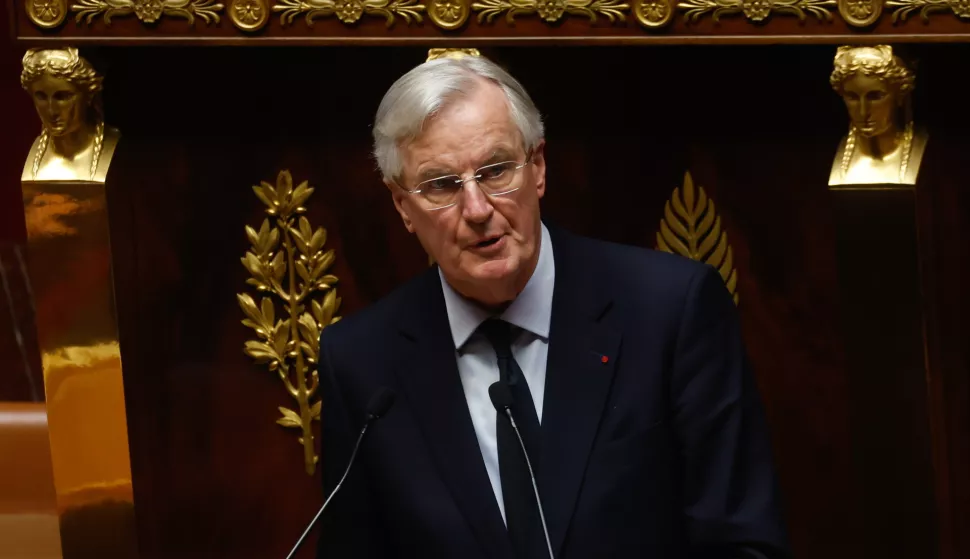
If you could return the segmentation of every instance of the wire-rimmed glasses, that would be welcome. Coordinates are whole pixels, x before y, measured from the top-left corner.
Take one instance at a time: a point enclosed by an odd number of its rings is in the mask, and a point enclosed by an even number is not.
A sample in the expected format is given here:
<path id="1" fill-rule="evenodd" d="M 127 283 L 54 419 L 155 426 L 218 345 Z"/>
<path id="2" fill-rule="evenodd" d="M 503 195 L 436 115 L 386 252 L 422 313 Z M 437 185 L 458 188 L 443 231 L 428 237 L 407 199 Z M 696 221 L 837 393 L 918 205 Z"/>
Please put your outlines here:
<path id="1" fill-rule="evenodd" d="M 413 189 L 406 189 L 410 194 L 422 197 L 427 202 L 428 210 L 439 210 L 455 205 L 464 186 L 468 181 L 475 180 L 479 188 L 489 196 L 500 196 L 515 192 L 521 186 L 513 186 L 513 180 L 517 171 L 531 163 L 531 156 L 523 164 L 516 161 L 507 161 L 486 165 L 476 170 L 473 176 L 466 179 L 458 175 L 447 175 L 419 182 Z"/>

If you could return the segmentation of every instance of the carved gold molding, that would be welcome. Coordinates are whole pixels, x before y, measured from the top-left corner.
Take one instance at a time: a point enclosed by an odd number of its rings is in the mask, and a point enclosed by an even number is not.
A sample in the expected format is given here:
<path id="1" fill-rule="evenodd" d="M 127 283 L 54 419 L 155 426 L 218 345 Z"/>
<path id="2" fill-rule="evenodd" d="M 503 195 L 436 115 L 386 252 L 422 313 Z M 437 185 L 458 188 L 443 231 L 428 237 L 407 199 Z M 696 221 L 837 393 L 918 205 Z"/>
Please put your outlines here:
<path id="1" fill-rule="evenodd" d="M 68 11 L 67 0 L 25 0 L 25 9 L 29 19 L 37 26 L 44 29 L 50 29 L 58 27 L 65 21 Z"/>
<path id="2" fill-rule="evenodd" d="M 302 215 L 307 210 L 302 206 L 315 190 L 305 181 L 294 189 L 291 173 L 285 169 L 278 174 L 276 188 L 265 181 L 252 189 L 266 207 L 265 213 L 276 221 L 272 227 L 269 218 L 264 219 L 258 231 L 247 225 L 246 233 L 252 247 L 241 260 L 252 277 L 246 281 L 263 295 L 258 305 L 250 294 L 237 294 L 238 301 L 247 318 L 241 323 L 257 332 L 257 339 L 245 342 L 244 352 L 259 364 L 264 364 L 277 373 L 291 396 L 297 400 L 298 412 L 282 406 L 278 408 L 282 415 L 276 422 L 283 427 L 300 429 L 299 443 L 303 446 L 307 474 L 313 475 L 318 458 L 314 450 L 312 422 L 320 418 L 321 400 L 312 401 L 319 387 L 319 377 L 315 366 L 319 355 L 319 339 L 322 329 L 338 321 L 341 317 L 335 316 L 341 302 L 333 285 L 338 281 L 337 277 L 326 273 L 334 261 L 334 249 L 322 251 L 328 237 L 324 228 L 312 229 L 308 220 Z M 274 298 L 283 302 L 282 316 L 277 319 Z M 324 293 L 323 299 L 312 299 L 314 293 Z"/>
<path id="3" fill-rule="evenodd" d="M 267 0 L 231 0 L 228 10 L 228 16 L 232 23 L 238 28 L 244 31 L 250 32 L 259 30 L 268 23 L 270 15 L 270 9 Z"/>
<path id="4" fill-rule="evenodd" d="M 544 21 L 551 23 L 559 21 L 566 14 L 585 16 L 594 24 L 598 14 L 606 17 L 613 23 L 626 20 L 625 11 L 629 10 L 629 4 L 622 3 L 618 0 L 484 0 L 472 4 L 472 10 L 477 11 L 479 23 L 492 23 L 495 17 L 505 12 L 508 24 L 514 24 L 514 16 L 538 14 Z"/>
<path id="5" fill-rule="evenodd" d="M 970 19 L 970 0 L 887 0 L 886 6 L 892 8 L 897 8 L 892 15 L 892 22 L 905 21 L 913 11 L 919 10 L 920 17 L 926 22 L 929 22 L 929 15 L 935 12 L 950 11 L 959 18 L 966 19 Z"/>
<path id="6" fill-rule="evenodd" d="M 409 24 L 413 21 L 420 24 L 423 20 L 421 13 L 425 10 L 425 6 L 418 0 L 284 0 L 273 6 L 272 11 L 281 13 L 281 24 L 290 25 L 296 17 L 304 13 L 307 25 L 312 26 L 316 18 L 335 15 L 339 20 L 346 24 L 356 23 L 364 14 L 385 17 L 388 29 L 394 24 L 398 15 Z"/>
<path id="7" fill-rule="evenodd" d="M 441 58 L 461 58 L 467 56 L 477 57 L 481 56 L 480 51 L 476 48 L 430 48 L 425 62 Z"/>
<path id="8" fill-rule="evenodd" d="M 836 0 L 688 0 L 677 3 L 677 7 L 685 12 L 685 19 L 691 22 L 695 22 L 710 13 L 714 22 L 718 22 L 721 16 L 725 15 L 742 14 L 751 22 L 761 22 L 767 19 L 771 14 L 782 14 L 793 15 L 802 21 L 806 20 L 808 15 L 812 15 L 821 20 L 832 21 L 833 17 L 831 12 L 827 8 L 837 6 Z"/>
<path id="9" fill-rule="evenodd" d="M 878 21 L 882 14 L 884 5 L 884 0 L 837 0 L 838 4 L 838 11 L 842 18 L 850 25 L 861 28 L 867 27 Z"/>
<path id="10" fill-rule="evenodd" d="M 468 0 L 429 0 L 427 8 L 428 17 L 434 24 L 443 29 L 450 30 L 458 29 L 466 23 L 470 14 L 470 8 Z"/>
<path id="11" fill-rule="evenodd" d="M 82 0 L 71 6 L 71 11 L 77 13 L 76 20 L 79 24 L 83 21 L 90 25 L 95 18 L 103 14 L 104 25 L 110 25 L 112 17 L 128 15 L 134 13 L 139 20 L 145 23 L 153 23 L 157 21 L 163 16 L 181 17 L 186 19 L 191 26 L 197 16 L 207 24 L 220 23 L 219 13 L 225 6 L 212 0 Z"/>
<path id="12" fill-rule="evenodd" d="M 657 249 L 684 256 L 716 267 L 737 305 L 739 298 L 737 291 L 737 275 L 733 261 L 733 251 L 728 241 L 726 232 L 721 230 L 721 221 L 716 212 L 715 204 L 707 195 L 702 187 L 696 188 L 689 170 L 685 175 L 683 188 L 675 188 L 670 199 L 665 205 L 663 218 L 660 223 L 660 230 L 656 235 Z"/>
<path id="13" fill-rule="evenodd" d="M 633 0 L 633 11 L 634 15 L 641 25 L 648 28 L 659 28 L 664 27 L 671 22 L 676 13 L 676 6 L 673 0 Z"/>
<path id="14" fill-rule="evenodd" d="M 508 24 L 513 25 L 517 16 L 533 15 L 550 24 L 561 22 L 567 15 L 584 16 L 593 24 L 601 15 L 613 23 L 626 21 L 630 11 L 641 26 L 651 31 L 667 27 L 680 12 L 687 23 L 695 23 L 709 15 L 716 24 L 722 16 L 741 15 L 751 23 L 761 24 L 774 15 L 792 15 L 803 21 L 813 17 L 820 21 L 831 22 L 835 11 L 849 26 L 866 29 L 877 23 L 885 10 L 892 9 L 892 24 L 904 21 L 916 10 L 926 23 L 932 13 L 949 12 L 963 20 L 970 20 L 970 0 L 572 0 L 399 0 L 277 0 L 271 7 L 269 0 L 230 0 L 228 10 L 232 25 L 245 32 L 258 31 L 267 25 L 273 12 L 280 13 L 280 23 L 285 26 L 292 24 L 296 17 L 304 15 L 309 27 L 319 18 L 334 16 L 344 24 L 353 25 L 365 15 L 383 17 L 389 29 L 400 18 L 408 24 L 422 24 L 424 12 L 434 25 L 451 32 L 465 26 L 474 11 L 480 25 L 491 24 L 503 13 Z M 90 24 L 100 15 L 107 26 L 115 16 L 133 15 L 146 24 L 156 23 L 164 16 L 185 18 L 191 26 L 199 16 L 207 25 L 219 24 L 225 5 L 217 0 L 75 0 L 68 9 L 68 0 L 24 0 L 24 9 L 31 22 L 41 29 L 51 29 L 61 26 L 70 12 L 76 13 L 76 22 Z"/>

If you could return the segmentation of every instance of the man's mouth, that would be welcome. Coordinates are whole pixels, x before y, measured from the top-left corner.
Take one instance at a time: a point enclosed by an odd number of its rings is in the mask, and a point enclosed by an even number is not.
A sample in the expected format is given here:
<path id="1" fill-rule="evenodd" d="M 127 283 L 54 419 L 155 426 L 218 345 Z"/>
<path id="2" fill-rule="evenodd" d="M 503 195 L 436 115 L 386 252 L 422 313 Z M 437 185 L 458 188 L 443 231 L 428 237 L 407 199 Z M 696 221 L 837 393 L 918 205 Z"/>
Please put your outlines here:
<path id="1" fill-rule="evenodd" d="M 477 248 L 484 248 L 493 245 L 499 241 L 503 236 L 494 236 L 479 242 L 474 245 Z"/>

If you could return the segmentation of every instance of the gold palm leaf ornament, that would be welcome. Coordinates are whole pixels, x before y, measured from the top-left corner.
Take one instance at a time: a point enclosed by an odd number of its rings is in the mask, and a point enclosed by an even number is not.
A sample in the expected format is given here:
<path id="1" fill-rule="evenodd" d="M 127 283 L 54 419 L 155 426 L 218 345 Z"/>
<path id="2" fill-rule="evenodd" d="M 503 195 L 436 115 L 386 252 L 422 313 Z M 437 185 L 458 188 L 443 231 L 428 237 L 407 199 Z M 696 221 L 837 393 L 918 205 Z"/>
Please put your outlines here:
<path id="1" fill-rule="evenodd" d="M 241 260 L 251 277 L 245 282 L 254 287 L 260 298 L 259 304 L 249 293 L 238 294 L 237 299 L 246 317 L 241 323 L 254 330 L 258 338 L 245 342 L 244 353 L 277 374 L 288 392 L 297 402 L 297 411 L 282 406 L 278 408 L 282 416 L 275 421 L 282 427 L 301 430 L 299 442 L 303 447 L 307 475 L 313 475 L 318 458 L 314 450 L 313 421 L 320 418 L 321 402 L 314 398 L 320 385 L 316 368 L 319 352 L 319 337 L 322 329 L 341 319 L 336 315 L 341 301 L 333 287 L 338 278 L 326 273 L 335 260 L 333 249 L 323 251 L 328 236 L 324 228 L 312 229 L 303 206 L 314 190 L 305 180 L 294 189 L 291 173 L 285 170 L 279 173 L 275 187 L 265 181 L 252 189 L 266 207 L 265 212 L 269 217 L 264 219 L 258 231 L 248 225 L 245 230 L 252 247 Z M 276 302 L 282 303 L 282 311 L 277 319 Z"/>
<path id="2" fill-rule="evenodd" d="M 712 265 L 718 270 L 736 304 L 739 299 L 737 291 L 737 275 L 733 261 L 733 253 L 726 234 L 721 228 L 721 218 L 717 215 L 714 202 L 707 195 L 702 187 L 696 188 L 689 171 L 685 175 L 683 187 L 674 189 L 670 199 L 665 205 L 663 218 L 660 223 L 660 230 L 656 236 L 658 249 L 683 256 Z"/>

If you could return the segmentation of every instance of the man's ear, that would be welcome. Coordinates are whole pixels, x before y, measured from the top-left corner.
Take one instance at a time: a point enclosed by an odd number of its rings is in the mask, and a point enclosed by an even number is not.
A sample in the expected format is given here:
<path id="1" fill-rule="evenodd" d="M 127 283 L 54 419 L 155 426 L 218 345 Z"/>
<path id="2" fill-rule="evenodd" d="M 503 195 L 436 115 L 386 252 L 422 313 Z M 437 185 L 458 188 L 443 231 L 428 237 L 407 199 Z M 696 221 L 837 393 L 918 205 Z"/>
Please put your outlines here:
<path id="1" fill-rule="evenodd" d="M 539 198 L 543 198 L 546 184 L 546 164 L 544 154 L 545 140 L 543 140 L 533 149 L 532 161 L 536 178 L 535 181 L 537 193 Z"/>
<path id="2" fill-rule="evenodd" d="M 395 208 L 401 217 L 405 227 L 409 232 L 413 233 L 414 231 L 411 219 L 407 209 L 404 204 L 404 199 L 410 195 L 391 180 L 385 179 L 384 183 L 390 191 Z"/>

